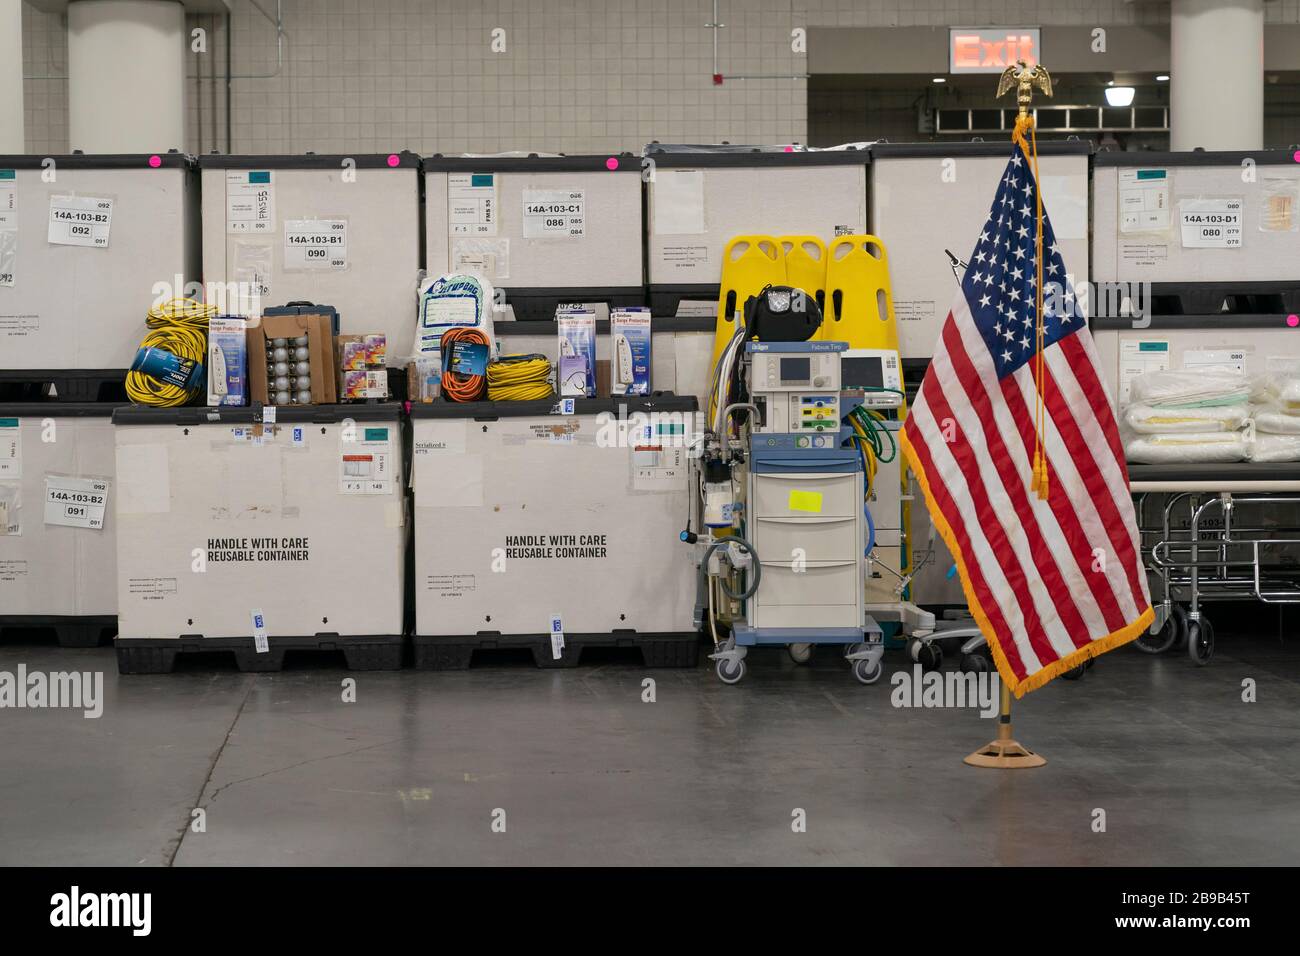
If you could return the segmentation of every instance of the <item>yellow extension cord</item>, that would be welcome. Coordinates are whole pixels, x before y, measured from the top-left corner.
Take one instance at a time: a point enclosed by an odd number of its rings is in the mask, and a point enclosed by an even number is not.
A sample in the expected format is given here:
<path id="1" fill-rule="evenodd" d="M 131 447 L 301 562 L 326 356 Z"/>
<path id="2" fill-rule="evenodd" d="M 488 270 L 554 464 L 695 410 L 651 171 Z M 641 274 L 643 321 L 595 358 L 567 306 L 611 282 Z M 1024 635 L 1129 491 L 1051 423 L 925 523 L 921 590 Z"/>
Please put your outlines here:
<path id="1" fill-rule="evenodd" d="M 149 331 L 140 343 L 142 348 L 158 348 L 184 358 L 203 364 L 206 360 L 207 331 L 209 319 L 218 313 L 217 308 L 191 299 L 173 299 L 149 310 L 146 321 Z M 134 370 L 127 373 L 125 385 L 128 397 L 136 404 L 164 407 L 173 407 L 185 404 L 204 388 L 185 389 Z"/>
<path id="2" fill-rule="evenodd" d="M 553 391 L 550 381 L 551 364 L 545 356 L 532 354 L 503 356 L 500 361 L 490 364 L 487 371 L 488 387 L 488 399 L 492 401 L 521 401 L 546 399 L 552 397 Z"/>

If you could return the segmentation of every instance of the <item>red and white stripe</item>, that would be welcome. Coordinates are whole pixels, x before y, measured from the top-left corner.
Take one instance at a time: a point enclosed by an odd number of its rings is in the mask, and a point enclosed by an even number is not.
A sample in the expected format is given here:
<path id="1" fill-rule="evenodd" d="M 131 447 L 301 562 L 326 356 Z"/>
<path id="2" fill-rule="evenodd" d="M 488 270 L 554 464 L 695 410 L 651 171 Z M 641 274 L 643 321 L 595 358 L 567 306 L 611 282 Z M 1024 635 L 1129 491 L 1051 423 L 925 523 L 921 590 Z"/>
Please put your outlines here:
<path id="1" fill-rule="evenodd" d="M 976 327 L 964 295 L 959 293 L 916 401 L 904 426 L 905 450 L 928 491 L 930 509 L 948 530 L 971 606 L 987 633 L 1004 679 L 1018 696 L 1125 637 L 1140 634 L 1139 623 L 1151 610 L 1123 454 L 1114 417 L 1103 387 L 1090 334 L 1083 325 L 1046 349 L 1046 451 L 1050 494 L 1044 502 L 1030 488 L 1034 450 L 1035 362 L 1029 362 L 1001 381 L 986 343 Z"/>

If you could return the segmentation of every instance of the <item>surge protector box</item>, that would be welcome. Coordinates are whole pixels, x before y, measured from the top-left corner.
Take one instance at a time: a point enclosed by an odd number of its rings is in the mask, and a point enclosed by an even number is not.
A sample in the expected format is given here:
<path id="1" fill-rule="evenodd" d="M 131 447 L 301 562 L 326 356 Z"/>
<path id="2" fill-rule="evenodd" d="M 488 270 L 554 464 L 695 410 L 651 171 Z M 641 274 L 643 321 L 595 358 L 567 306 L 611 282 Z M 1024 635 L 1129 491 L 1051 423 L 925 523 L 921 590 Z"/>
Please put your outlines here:
<path id="1" fill-rule="evenodd" d="M 651 312 L 650 308 L 631 308 L 612 311 L 610 315 L 611 355 L 611 395 L 649 395 L 650 389 L 652 343 Z"/>
<path id="2" fill-rule="evenodd" d="M 242 406 L 248 404 L 246 322 L 242 317 L 226 316 L 216 316 L 209 321 L 207 402 L 208 406 Z"/>

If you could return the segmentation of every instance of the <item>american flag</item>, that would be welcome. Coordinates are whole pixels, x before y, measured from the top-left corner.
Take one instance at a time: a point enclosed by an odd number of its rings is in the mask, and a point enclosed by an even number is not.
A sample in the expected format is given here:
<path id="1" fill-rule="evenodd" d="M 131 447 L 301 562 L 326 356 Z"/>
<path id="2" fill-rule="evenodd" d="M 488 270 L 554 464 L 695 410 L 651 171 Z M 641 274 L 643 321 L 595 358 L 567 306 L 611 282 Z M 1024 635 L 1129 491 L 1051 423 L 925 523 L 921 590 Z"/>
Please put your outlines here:
<path id="1" fill-rule="evenodd" d="M 1043 449 L 1050 483 L 1045 501 L 1031 487 L 1036 444 L 1037 360 L 1036 307 L 1037 185 L 1028 155 L 1018 145 L 1009 161 L 925 377 L 901 433 L 903 449 L 922 486 L 933 520 L 955 558 L 972 614 L 986 636 L 1003 681 L 1018 697 L 1091 658 L 1136 637 L 1151 624 L 1152 613 L 1123 452 L 1086 319 L 1080 312 L 1043 203 L 1044 377 Z"/>

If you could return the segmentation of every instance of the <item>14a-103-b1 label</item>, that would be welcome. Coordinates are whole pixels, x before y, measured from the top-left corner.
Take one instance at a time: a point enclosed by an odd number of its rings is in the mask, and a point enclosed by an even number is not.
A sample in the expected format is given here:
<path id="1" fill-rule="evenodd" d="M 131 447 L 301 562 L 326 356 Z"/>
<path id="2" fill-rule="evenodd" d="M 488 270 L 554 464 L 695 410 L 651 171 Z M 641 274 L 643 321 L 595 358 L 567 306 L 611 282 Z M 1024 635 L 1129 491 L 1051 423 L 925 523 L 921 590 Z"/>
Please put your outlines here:
<path id="1" fill-rule="evenodd" d="M 284 267 L 291 270 L 346 270 L 348 265 L 348 247 L 347 222 L 343 220 L 289 220 L 284 223 Z"/>

